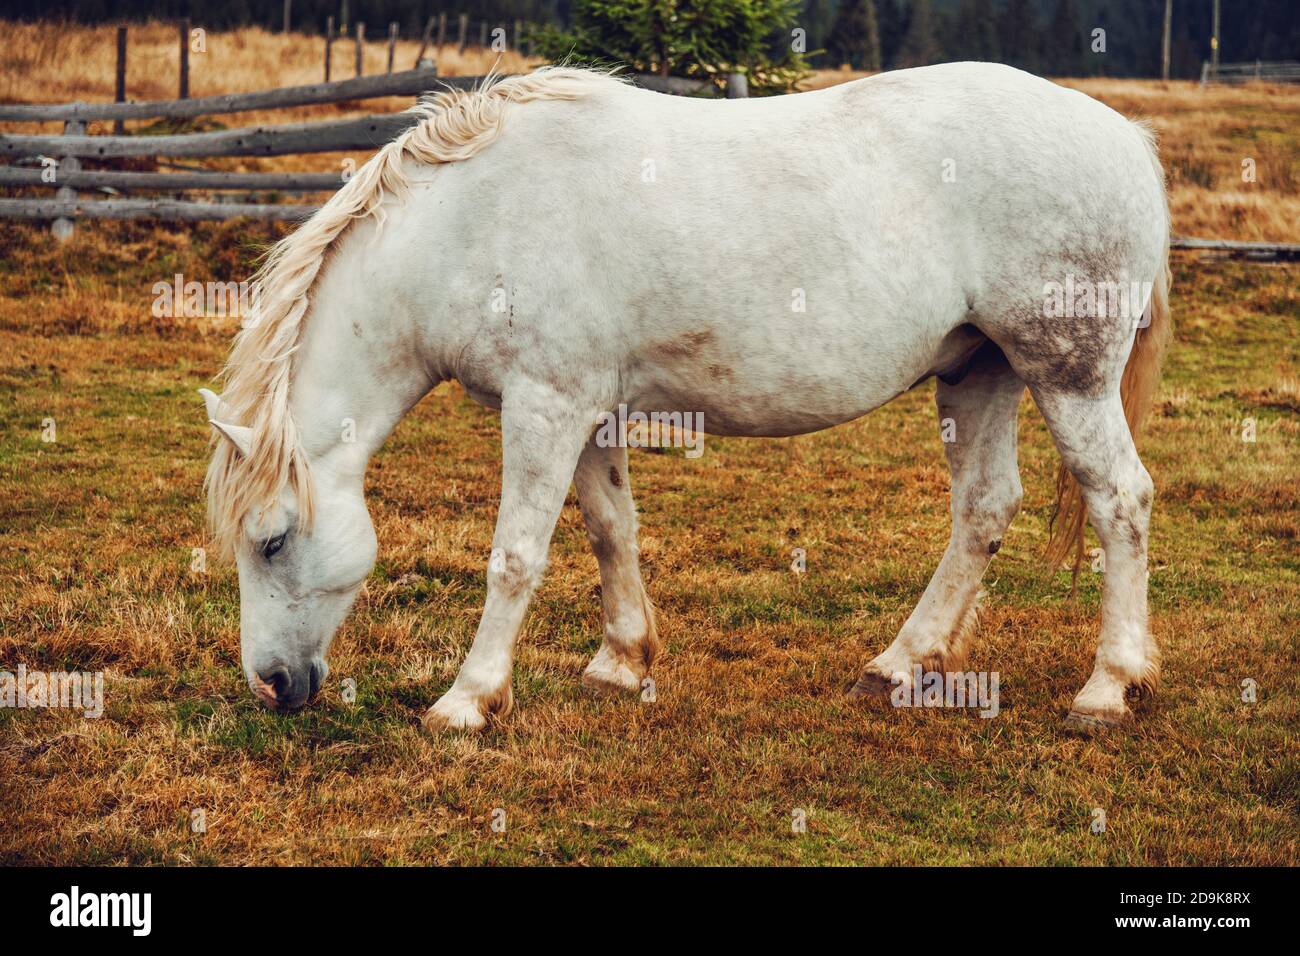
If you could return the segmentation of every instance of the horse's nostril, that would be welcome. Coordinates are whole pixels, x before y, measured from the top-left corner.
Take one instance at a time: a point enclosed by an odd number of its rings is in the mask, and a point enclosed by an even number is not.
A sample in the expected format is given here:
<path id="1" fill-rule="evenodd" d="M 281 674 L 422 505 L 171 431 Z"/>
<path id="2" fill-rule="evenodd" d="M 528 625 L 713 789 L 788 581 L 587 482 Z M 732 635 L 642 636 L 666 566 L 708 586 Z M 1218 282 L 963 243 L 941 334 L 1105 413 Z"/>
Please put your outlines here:
<path id="1" fill-rule="evenodd" d="M 286 666 L 280 665 L 265 674 L 258 674 L 259 679 L 268 687 L 272 695 L 279 701 L 283 701 L 288 694 L 292 684 L 292 678 Z"/>

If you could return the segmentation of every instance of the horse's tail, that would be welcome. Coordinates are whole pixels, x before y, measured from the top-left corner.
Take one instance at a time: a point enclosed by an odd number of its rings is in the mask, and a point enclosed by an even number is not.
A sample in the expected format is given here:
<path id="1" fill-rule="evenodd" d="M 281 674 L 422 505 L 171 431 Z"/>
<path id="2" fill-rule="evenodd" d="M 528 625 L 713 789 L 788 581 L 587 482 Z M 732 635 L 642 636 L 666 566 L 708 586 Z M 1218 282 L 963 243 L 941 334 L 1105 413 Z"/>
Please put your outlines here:
<path id="1" fill-rule="evenodd" d="M 1164 205 L 1166 227 L 1163 254 L 1152 284 L 1152 292 L 1123 373 L 1120 386 L 1124 413 L 1131 433 L 1136 440 L 1153 403 L 1160 377 L 1161 363 L 1172 334 L 1172 324 L 1168 298 L 1171 282 L 1169 263 L 1167 196 Z M 1075 585 L 1083 559 L 1087 511 L 1080 486 L 1063 463 L 1058 472 L 1055 503 L 1044 560 L 1052 571 L 1058 568 L 1073 554 L 1072 574 Z M 1140 132 L 1163 195 L 1164 175 L 1158 157 L 1154 134 L 1146 124 L 1134 124 Z"/>

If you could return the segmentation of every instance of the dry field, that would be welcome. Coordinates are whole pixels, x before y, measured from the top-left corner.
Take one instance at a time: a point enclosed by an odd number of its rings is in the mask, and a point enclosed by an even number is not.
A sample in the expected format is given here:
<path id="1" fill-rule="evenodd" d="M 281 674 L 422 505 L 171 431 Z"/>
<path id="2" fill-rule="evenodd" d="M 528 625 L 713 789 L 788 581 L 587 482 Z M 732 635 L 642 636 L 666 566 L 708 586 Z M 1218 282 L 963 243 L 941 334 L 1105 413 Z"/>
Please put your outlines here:
<path id="1" fill-rule="evenodd" d="M 480 736 L 426 736 L 417 719 L 449 684 L 476 624 L 499 485 L 496 417 L 445 385 L 419 405 L 373 462 L 367 491 L 380 539 L 380 561 L 331 651 L 332 677 L 315 708 L 289 718 L 258 708 L 238 671 L 238 596 L 232 567 L 192 571 L 192 549 L 204 546 L 201 488 L 208 435 L 196 389 L 216 373 L 230 339 L 230 321 L 152 317 L 152 284 L 178 272 L 197 280 L 243 278 L 278 226 L 82 224 L 66 246 L 39 227 L 0 227 L 0 669 L 104 670 L 106 715 L 94 721 L 60 711 L 0 709 L 0 863 L 451 863 L 1294 864 L 1300 861 L 1300 550 L 1300 303 L 1298 267 L 1174 258 L 1176 339 L 1144 452 L 1158 489 L 1151 544 L 1153 628 L 1166 653 L 1162 693 L 1129 732 L 1086 740 L 1064 733 L 1061 720 L 1092 664 L 1101 576 L 1085 571 L 1073 601 L 1068 574 L 1038 570 L 1056 457 L 1033 405 L 1023 404 L 1021 456 L 1026 502 L 986 578 L 987 595 L 970 667 L 1001 673 L 1002 712 L 988 721 L 968 711 L 902 711 L 847 703 L 842 690 L 894 635 L 926 583 L 947 535 L 947 479 L 928 384 L 850 426 L 781 442 L 710 438 L 703 458 L 633 452 L 648 587 L 666 644 L 655 703 L 588 698 L 577 681 L 601 634 L 596 566 L 571 501 L 556 532 L 552 564 L 520 641 L 514 715 Z M 1177 231 L 1215 237 L 1298 241 L 1300 91 L 1081 80 L 1076 86 L 1158 126 L 1171 172 Z M 111 31 L 66 30 L 55 53 L 47 34 L 0 23 L 18 42 L 0 49 L 0 98 L 51 100 L 109 98 Z M 209 38 L 209 61 L 195 61 L 194 94 L 315 80 L 320 45 L 256 32 Z M 156 38 L 156 67 L 132 74 L 132 97 L 172 96 L 170 27 L 134 32 Z M 1241 158 L 1257 159 L 1258 182 L 1240 182 Z M 256 119 L 346 115 L 327 107 Z M 807 573 L 789 570 L 793 547 L 807 551 Z M 305 168 L 295 156 L 251 168 Z M 192 811 L 205 811 L 206 833 L 190 832 Z M 1104 835 L 1089 831 L 1097 807 L 1107 814 Z M 806 812 L 807 832 L 792 833 L 794 811 Z M 56 423 L 57 441 L 42 441 L 43 420 Z M 343 701 L 343 680 L 356 681 L 356 702 Z M 505 811 L 505 832 L 490 828 L 496 808 Z"/>

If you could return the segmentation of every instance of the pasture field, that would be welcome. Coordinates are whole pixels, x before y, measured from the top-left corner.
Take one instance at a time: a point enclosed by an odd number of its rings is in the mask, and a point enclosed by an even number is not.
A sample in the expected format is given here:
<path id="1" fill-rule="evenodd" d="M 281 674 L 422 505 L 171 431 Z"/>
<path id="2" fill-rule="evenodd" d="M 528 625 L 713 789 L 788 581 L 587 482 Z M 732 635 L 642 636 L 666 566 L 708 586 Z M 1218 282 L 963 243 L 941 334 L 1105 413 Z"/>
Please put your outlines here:
<path id="1" fill-rule="evenodd" d="M 380 561 L 331 649 L 331 675 L 316 705 L 296 717 L 274 715 L 255 703 L 238 668 L 238 595 L 233 567 L 215 562 L 196 571 L 193 549 L 204 547 L 202 484 L 209 434 L 196 390 L 219 370 L 235 321 L 151 315 L 156 281 L 243 279 L 280 226 L 83 223 L 65 246 L 40 227 L 7 223 L 0 230 L 0 669 L 104 671 L 106 713 L 97 721 L 64 711 L 0 708 L 0 864 L 138 864 L 1004 864 L 1295 865 L 1300 859 L 1300 267 L 1173 257 L 1175 340 L 1143 449 L 1158 490 L 1151 535 L 1152 627 L 1165 655 L 1161 692 L 1127 731 L 1086 739 L 1066 733 L 1061 721 L 1093 664 L 1101 575 L 1085 568 L 1072 599 L 1069 572 L 1040 569 L 1057 458 L 1036 409 L 1023 401 L 1020 454 L 1026 501 L 992 566 L 969 668 L 1001 674 L 1001 712 L 987 720 L 968 710 L 903 710 L 846 701 L 842 692 L 893 637 L 923 589 L 948 537 L 948 479 L 928 382 L 862 420 L 824 433 L 778 441 L 711 438 L 698 460 L 674 451 L 631 453 L 645 571 L 667 653 L 655 667 L 655 702 L 589 697 L 578 680 L 601 635 L 597 571 L 572 496 L 555 535 L 551 567 L 526 622 L 515 671 L 516 712 L 478 736 L 424 734 L 418 718 L 451 682 L 478 619 L 500 479 L 497 418 L 446 384 L 416 407 L 371 465 L 366 491 L 380 540 Z M 1188 84 L 1071 82 L 1130 114 L 1152 117 L 1163 138 L 1178 233 L 1300 242 L 1300 93 L 1265 87 L 1199 92 Z M 58 87 L 23 87 L 21 99 L 97 98 L 89 73 L 79 95 Z M 1242 157 L 1258 159 L 1257 182 L 1240 181 Z M 806 573 L 790 570 L 794 548 L 806 552 Z"/>

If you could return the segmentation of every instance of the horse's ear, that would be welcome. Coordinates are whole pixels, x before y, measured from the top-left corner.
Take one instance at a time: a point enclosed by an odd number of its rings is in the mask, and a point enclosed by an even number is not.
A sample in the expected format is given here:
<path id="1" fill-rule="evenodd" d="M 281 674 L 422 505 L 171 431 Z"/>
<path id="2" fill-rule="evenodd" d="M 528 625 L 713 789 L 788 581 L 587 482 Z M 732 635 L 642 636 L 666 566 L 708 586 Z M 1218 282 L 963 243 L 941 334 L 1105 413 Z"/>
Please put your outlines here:
<path id="1" fill-rule="evenodd" d="M 228 416 L 224 414 L 227 411 L 224 406 L 220 397 L 208 388 L 199 388 L 198 392 L 204 400 L 206 406 L 207 416 L 209 420 L 216 420 Z"/>
<path id="2" fill-rule="evenodd" d="M 248 427 L 224 423 L 218 419 L 228 416 L 229 410 L 217 394 L 206 388 L 201 388 L 197 390 L 204 399 L 209 422 L 214 427 L 226 438 L 246 457 L 250 455 L 252 431 Z"/>
<path id="3" fill-rule="evenodd" d="M 210 424 L 214 427 L 227 439 L 246 457 L 250 456 L 252 431 L 249 427 L 227 424 L 211 419 Z"/>

